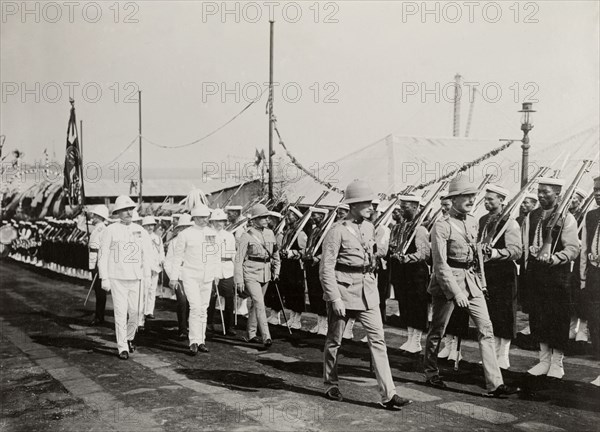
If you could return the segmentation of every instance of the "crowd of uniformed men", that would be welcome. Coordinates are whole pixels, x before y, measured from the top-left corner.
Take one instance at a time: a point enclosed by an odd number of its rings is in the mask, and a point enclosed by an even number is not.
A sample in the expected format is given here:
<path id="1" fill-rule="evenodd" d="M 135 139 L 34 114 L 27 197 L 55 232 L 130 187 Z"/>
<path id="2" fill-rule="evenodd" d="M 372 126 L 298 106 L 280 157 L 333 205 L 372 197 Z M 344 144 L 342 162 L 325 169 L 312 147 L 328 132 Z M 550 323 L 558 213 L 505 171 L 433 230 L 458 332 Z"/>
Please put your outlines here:
<path id="1" fill-rule="evenodd" d="M 501 370 L 510 368 L 509 348 L 516 335 L 516 313 L 518 305 L 530 316 L 527 330 L 539 345 L 539 361 L 526 373 L 560 379 L 564 376 L 563 359 L 571 339 L 592 346 L 595 357 L 600 357 L 600 208 L 581 212 L 586 194 L 578 188 L 567 198 L 564 180 L 539 176 L 536 189 L 522 190 L 515 208 L 520 210 L 516 219 L 502 211 L 512 198 L 506 189 L 489 183 L 480 190 L 463 177 L 456 177 L 434 208 L 418 195 L 401 195 L 382 212 L 377 198 L 367 183 L 357 180 L 347 187 L 343 201 L 333 209 L 315 206 L 303 211 L 290 204 L 277 213 L 259 203 L 250 207 L 228 206 L 223 210 L 198 205 L 187 214 L 174 214 L 171 218 L 139 217 L 136 203 L 127 196 L 117 197 L 111 212 L 102 204 L 88 211 L 93 227 L 89 236 L 71 221 L 49 218 L 35 223 L 11 221 L 19 231 L 19 238 L 13 242 L 12 258 L 73 276 L 91 278 L 96 297 L 95 326 L 104 322 L 107 291 L 112 294 L 118 355 L 123 360 L 136 350 L 135 336 L 153 316 L 160 273 L 176 295 L 179 338 L 188 340 L 191 355 L 207 351 L 206 334 L 220 320 L 223 334 L 233 338 L 238 314 L 247 314 L 246 342 L 272 346 L 269 325 L 285 325 L 290 329 L 301 329 L 307 300 L 318 321 L 309 331 L 326 337 L 324 353 L 324 380 L 328 399 L 342 400 L 337 373 L 337 352 L 344 338 L 351 339 L 354 322 L 359 321 L 365 329 L 384 408 L 396 408 L 411 402 L 395 394 L 382 327 L 386 319 L 386 300 L 393 298 L 398 302 L 401 325 L 407 328 L 408 339 L 399 349 L 416 355 L 423 352 L 426 384 L 438 388 L 447 388 L 438 371 L 438 358 L 461 361 L 460 341 L 467 333 L 470 318 L 477 328 L 488 396 L 503 396 L 519 390 L 503 384 Z M 488 212 L 478 220 L 472 215 L 479 200 Z M 594 180 L 594 201 L 600 206 L 600 176 Z M 217 309 L 222 319 L 214 320 Z"/>

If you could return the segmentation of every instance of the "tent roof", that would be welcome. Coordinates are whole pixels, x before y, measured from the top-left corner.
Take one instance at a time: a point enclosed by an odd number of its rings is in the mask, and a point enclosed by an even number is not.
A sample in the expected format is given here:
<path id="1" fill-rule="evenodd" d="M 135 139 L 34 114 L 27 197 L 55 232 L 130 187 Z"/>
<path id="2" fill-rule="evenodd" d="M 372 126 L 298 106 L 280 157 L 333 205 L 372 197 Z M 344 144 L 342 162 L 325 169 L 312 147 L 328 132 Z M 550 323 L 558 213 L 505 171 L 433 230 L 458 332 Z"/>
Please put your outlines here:
<path id="1" fill-rule="evenodd" d="M 473 160 L 502 145 L 502 141 L 490 139 L 416 137 L 388 135 L 384 138 L 332 162 L 321 161 L 318 174 L 321 180 L 328 182 L 342 190 L 354 179 L 360 179 L 368 181 L 376 193 L 390 194 L 401 190 L 407 186 L 423 183 L 446 174 L 467 162 Z M 559 142 L 548 144 L 531 141 L 530 166 L 534 167 L 551 164 L 554 169 L 561 168 L 565 159 L 561 177 L 569 181 L 574 177 L 584 159 L 598 158 L 600 128 L 595 126 Z M 478 184 L 488 173 L 496 176 L 492 181 L 514 192 L 520 190 L 521 156 L 521 142 L 515 142 L 509 148 L 485 161 L 466 173 L 473 182 Z M 287 186 L 286 195 L 291 202 L 304 195 L 303 203 L 312 203 L 325 188 L 306 175 Z M 341 198 L 341 194 L 331 191 L 321 204 L 325 205 L 335 205 Z M 582 181 L 581 187 L 586 190 L 591 187 L 592 179 L 598 171 L 597 165 Z"/>

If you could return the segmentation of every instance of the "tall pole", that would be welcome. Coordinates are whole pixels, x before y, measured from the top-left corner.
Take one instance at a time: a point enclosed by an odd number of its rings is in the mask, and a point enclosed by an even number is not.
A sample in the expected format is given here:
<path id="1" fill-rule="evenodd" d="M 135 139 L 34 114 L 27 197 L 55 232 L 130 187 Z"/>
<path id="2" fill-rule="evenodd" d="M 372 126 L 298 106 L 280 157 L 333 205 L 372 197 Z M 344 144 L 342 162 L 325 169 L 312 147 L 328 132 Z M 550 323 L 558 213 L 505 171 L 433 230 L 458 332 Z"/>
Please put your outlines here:
<path id="1" fill-rule="evenodd" d="M 139 196 L 138 205 L 141 206 L 143 198 L 142 185 L 143 180 L 142 173 L 142 101 L 141 90 L 138 91 L 139 109 L 139 181 L 138 179 L 139 185 Z"/>
<path id="2" fill-rule="evenodd" d="M 453 128 L 453 137 L 460 137 L 460 109 L 461 89 L 460 82 L 461 78 L 460 74 L 457 73 L 454 78 L 455 78 L 454 105 Z"/>
<path id="3" fill-rule="evenodd" d="M 80 149 L 80 158 L 82 165 L 83 163 L 83 123 L 81 119 L 80 121 L 79 139 Z"/>
<path id="4" fill-rule="evenodd" d="M 529 156 L 530 142 L 528 133 L 533 129 L 533 125 L 530 122 L 530 114 L 535 112 L 532 108 L 532 103 L 528 102 L 524 102 L 522 105 L 522 110 L 518 112 L 523 112 L 523 117 L 521 127 L 523 133 L 522 144 L 521 146 L 522 150 L 522 164 L 521 183 L 521 187 L 523 187 L 527 184 L 528 180 Z"/>
<path id="5" fill-rule="evenodd" d="M 268 172 L 269 176 L 268 185 L 268 196 L 271 201 L 273 198 L 273 162 L 272 158 L 273 150 L 273 83 L 273 63 L 274 41 L 274 21 L 270 21 L 270 55 L 269 78 L 269 168 Z"/>

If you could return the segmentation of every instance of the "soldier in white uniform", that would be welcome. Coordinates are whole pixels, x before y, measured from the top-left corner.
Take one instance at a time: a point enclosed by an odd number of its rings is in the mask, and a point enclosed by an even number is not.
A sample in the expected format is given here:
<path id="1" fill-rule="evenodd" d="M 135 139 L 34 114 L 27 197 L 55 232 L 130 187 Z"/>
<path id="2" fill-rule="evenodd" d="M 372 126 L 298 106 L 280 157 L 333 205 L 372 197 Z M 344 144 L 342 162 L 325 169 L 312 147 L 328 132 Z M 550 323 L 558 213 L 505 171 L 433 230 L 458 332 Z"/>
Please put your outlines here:
<path id="1" fill-rule="evenodd" d="M 150 285 L 152 248 L 148 234 L 141 226 L 132 223 L 133 210 L 137 206 L 129 197 L 124 195 L 117 197 L 113 212 L 121 221 L 107 227 L 102 234 L 98 265 L 99 275 L 102 281 L 102 288 L 106 291 L 110 290 L 113 300 L 115 323 L 115 328 L 119 357 L 126 361 L 129 357 L 129 353 L 136 351 L 133 342 L 139 320 L 139 316 L 143 311 L 141 303 L 141 294 L 144 285 Z"/>
<path id="2" fill-rule="evenodd" d="M 200 205 L 191 210 L 191 215 L 195 225 L 185 230 L 178 236 L 175 248 L 172 273 L 173 277 L 170 283 L 170 287 L 176 290 L 179 286 L 180 279 L 185 287 L 185 293 L 190 304 L 189 327 L 189 343 L 191 356 L 195 356 L 199 352 L 209 352 L 205 344 L 207 317 L 207 311 L 209 304 L 213 281 L 217 283 L 216 274 L 219 266 L 218 261 L 220 256 L 216 242 L 216 231 L 207 225 L 211 210 L 205 205 Z"/>
<path id="3" fill-rule="evenodd" d="M 106 300 L 106 291 L 102 288 L 100 279 L 98 276 L 98 253 L 100 246 L 101 236 L 106 227 L 105 222 L 108 218 L 109 213 L 108 208 L 104 205 L 97 205 L 90 210 L 94 228 L 90 235 L 89 242 L 89 252 L 88 257 L 89 265 L 89 269 L 92 273 L 93 287 L 96 299 L 95 304 L 95 314 L 94 318 L 90 324 L 92 326 L 99 325 L 104 323 Z"/>
<path id="4" fill-rule="evenodd" d="M 216 241 L 219 247 L 218 271 L 216 277 L 219 282 L 214 285 L 215 291 L 211 297 L 208 315 L 209 329 L 213 322 L 213 318 L 217 301 L 217 296 L 223 296 L 225 304 L 223 313 L 224 319 L 225 332 L 227 336 L 235 336 L 236 334 L 233 328 L 234 320 L 234 308 L 235 288 L 233 279 L 234 267 L 233 261 L 235 257 L 236 251 L 235 239 L 232 233 L 228 232 L 224 228 L 227 218 L 225 212 L 220 209 L 216 209 L 211 213 L 210 220 L 213 227 L 216 231 Z"/>
<path id="5" fill-rule="evenodd" d="M 154 313 L 156 298 L 156 292 L 158 284 L 159 275 L 165 260 L 164 246 L 161 238 L 155 232 L 156 224 L 157 226 L 156 219 L 152 216 L 147 216 L 143 218 L 142 226 L 147 230 L 152 242 L 154 253 L 152 259 L 152 263 L 151 284 L 149 290 L 145 293 L 144 310 L 144 315 L 146 319 L 154 319 L 153 311 Z"/>
<path id="6" fill-rule="evenodd" d="M 183 214 L 178 219 L 177 224 L 173 230 L 172 236 L 168 244 L 168 248 L 164 265 L 165 272 L 170 280 L 174 280 L 173 266 L 175 246 L 179 235 L 182 231 L 194 225 L 189 214 Z M 178 286 L 174 291 L 176 296 L 177 302 L 178 333 L 178 336 L 181 341 L 188 338 L 189 303 L 185 294 L 185 290 L 183 285 L 180 280 Z"/>

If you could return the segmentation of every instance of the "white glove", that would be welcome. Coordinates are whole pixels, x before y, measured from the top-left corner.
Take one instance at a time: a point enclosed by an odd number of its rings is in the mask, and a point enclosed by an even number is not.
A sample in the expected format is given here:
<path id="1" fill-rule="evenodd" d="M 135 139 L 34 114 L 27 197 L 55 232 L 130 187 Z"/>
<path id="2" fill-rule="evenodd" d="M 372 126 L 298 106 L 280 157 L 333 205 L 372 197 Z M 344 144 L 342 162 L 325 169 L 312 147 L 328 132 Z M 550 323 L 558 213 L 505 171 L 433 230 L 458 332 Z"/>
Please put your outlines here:
<path id="1" fill-rule="evenodd" d="M 101 282 L 101 288 L 106 291 L 110 291 L 111 289 L 110 280 L 108 279 L 102 279 Z"/>

